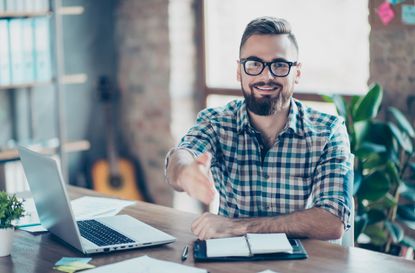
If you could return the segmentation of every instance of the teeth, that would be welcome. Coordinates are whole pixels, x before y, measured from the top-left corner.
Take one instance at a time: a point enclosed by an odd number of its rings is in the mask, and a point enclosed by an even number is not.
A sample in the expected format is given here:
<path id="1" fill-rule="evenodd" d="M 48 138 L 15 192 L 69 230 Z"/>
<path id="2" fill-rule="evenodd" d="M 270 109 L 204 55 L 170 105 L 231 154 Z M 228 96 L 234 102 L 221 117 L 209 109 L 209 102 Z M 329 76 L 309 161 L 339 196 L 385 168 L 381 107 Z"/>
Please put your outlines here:
<path id="1" fill-rule="evenodd" d="M 277 88 L 275 87 L 256 87 L 257 89 L 264 90 L 273 90 Z"/>

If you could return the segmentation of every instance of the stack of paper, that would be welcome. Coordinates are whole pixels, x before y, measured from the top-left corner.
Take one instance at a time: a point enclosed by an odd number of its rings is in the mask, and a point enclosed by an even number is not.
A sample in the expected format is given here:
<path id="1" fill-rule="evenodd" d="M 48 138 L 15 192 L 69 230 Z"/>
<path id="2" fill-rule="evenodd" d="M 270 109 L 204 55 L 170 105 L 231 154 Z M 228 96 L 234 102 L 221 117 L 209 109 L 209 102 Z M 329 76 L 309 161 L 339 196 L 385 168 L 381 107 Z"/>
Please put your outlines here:
<path id="1" fill-rule="evenodd" d="M 71 273 L 87 269 L 95 268 L 95 266 L 88 263 L 92 259 L 90 258 L 82 258 L 68 257 L 64 257 L 59 260 L 59 261 L 54 264 L 56 265 L 52 268 L 63 272 Z"/>

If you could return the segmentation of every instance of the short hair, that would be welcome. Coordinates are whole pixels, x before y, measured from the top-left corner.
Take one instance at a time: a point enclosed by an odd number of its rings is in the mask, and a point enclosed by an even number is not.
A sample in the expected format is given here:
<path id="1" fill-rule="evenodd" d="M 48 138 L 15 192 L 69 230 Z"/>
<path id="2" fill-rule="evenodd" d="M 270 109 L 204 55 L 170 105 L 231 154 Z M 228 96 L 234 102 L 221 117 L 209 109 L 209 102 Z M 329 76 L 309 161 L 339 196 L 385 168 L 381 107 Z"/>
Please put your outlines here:
<path id="1" fill-rule="evenodd" d="M 250 37 L 254 35 L 274 35 L 287 34 L 289 39 L 295 47 L 298 54 L 299 48 L 295 36 L 292 32 L 290 23 L 286 20 L 281 18 L 277 18 L 268 16 L 259 17 L 251 21 L 246 27 L 242 36 L 240 44 L 240 51 L 248 39 Z"/>

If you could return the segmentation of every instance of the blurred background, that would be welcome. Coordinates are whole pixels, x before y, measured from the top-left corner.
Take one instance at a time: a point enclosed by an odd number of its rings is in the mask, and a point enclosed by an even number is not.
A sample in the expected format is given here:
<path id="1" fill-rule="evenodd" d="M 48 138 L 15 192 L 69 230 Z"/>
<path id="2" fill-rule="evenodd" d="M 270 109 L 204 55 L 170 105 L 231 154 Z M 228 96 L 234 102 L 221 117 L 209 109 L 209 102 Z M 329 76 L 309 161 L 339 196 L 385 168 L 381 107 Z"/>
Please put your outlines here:
<path id="1" fill-rule="evenodd" d="M 415 22 L 414 1 L 348 0 L 255 0 L 61 0 L 0 0 L 0 188 L 12 193 L 28 189 L 15 148 L 17 144 L 24 144 L 43 152 L 57 155 L 61 159 L 64 176 L 69 184 L 94 189 L 127 198 L 141 199 L 193 212 L 201 212 L 204 208 L 184 194 L 173 192 L 164 181 L 164 158 L 167 152 L 193 124 L 197 113 L 205 107 L 220 106 L 235 98 L 240 98 L 240 90 L 236 77 L 236 62 L 238 58 L 240 38 L 247 23 L 257 17 L 267 15 L 285 18 L 291 23 L 300 47 L 299 61 L 303 63 L 302 79 L 295 92 L 295 97 L 320 110 L 337 115 L 336 106 L 324 100 L 321 95 L 341 95 L 347 100 L 367 94 L 372 83 L 379 83 L 383 90 L 383 99 L 377 118 L 386 121 L 389 117 L 386 110 L 392 106 L 398 108 L 413 127 L 415 118 Z M 108 183 L 108 177 L 121 175 L 121 179 L 114 179 Z"/>

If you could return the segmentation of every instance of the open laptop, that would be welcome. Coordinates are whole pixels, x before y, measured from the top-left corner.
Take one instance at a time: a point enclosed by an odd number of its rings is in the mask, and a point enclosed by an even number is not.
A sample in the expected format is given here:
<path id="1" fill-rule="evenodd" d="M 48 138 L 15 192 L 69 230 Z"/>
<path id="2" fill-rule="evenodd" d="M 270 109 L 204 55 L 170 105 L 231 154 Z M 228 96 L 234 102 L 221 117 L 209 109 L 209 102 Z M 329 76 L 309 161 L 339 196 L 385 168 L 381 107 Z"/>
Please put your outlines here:
<path id="1" fill-rule="evenodd" d="M 25 174 L 29 184 L 42 225 L 55 235 L 80 251 L 86 254 L 119 250 L 164 244 L 174 242 L 176 238 L 127 215 L 121 215 L 78 221 L 75 220 L 64 182 L 59 162 L 55 159 L 49 156 L 40 154 L 21 146 L 18 149 Z"/>

